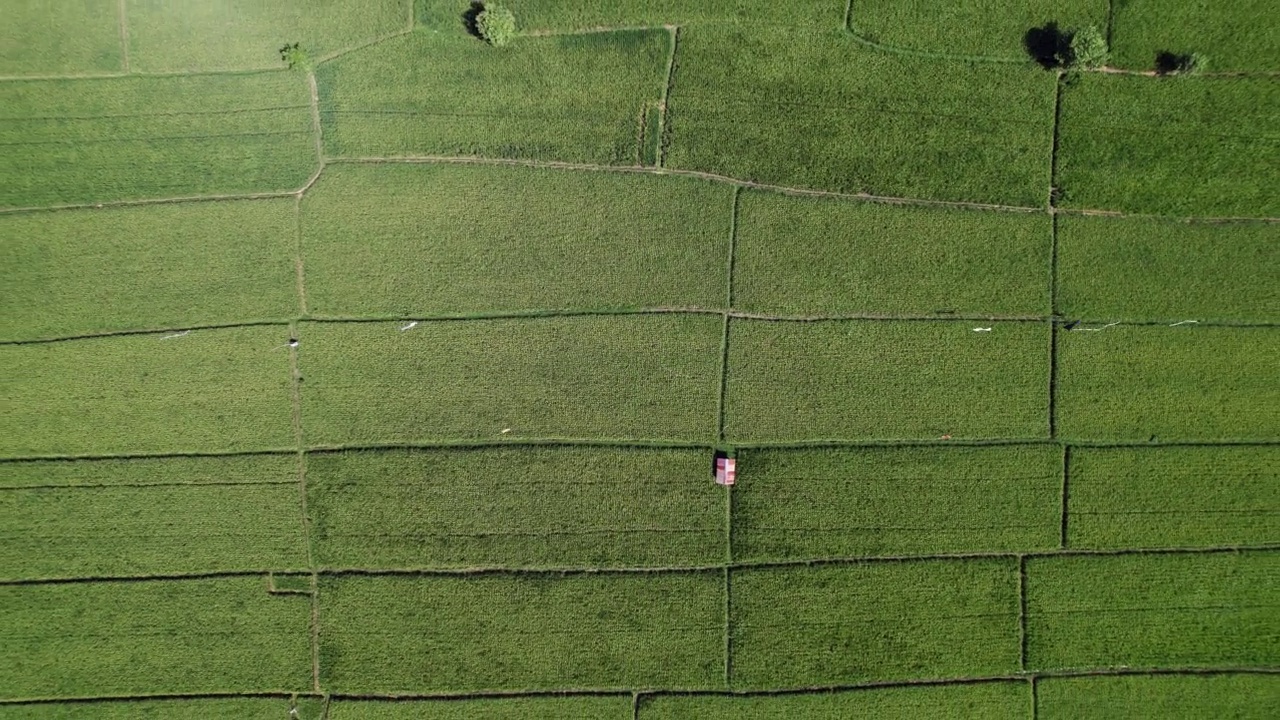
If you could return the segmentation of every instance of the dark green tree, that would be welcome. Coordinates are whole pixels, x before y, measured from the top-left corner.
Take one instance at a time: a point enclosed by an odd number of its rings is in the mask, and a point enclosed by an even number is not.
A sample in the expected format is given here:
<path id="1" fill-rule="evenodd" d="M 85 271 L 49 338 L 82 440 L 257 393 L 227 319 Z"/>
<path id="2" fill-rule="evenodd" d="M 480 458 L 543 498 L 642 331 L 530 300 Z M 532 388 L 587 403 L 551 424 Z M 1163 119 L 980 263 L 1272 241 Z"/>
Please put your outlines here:
<path id="1" fill-rule="evenodd" d="M 1074 30 L 1069 41 L 1068 56 L 1060 59 L 1062 66 L 1074 69 L 1094 69 L 1104 66 L 1109 58 L 1109 52 L 1104 35 L 1095 26 L 1087 26 Z"/>

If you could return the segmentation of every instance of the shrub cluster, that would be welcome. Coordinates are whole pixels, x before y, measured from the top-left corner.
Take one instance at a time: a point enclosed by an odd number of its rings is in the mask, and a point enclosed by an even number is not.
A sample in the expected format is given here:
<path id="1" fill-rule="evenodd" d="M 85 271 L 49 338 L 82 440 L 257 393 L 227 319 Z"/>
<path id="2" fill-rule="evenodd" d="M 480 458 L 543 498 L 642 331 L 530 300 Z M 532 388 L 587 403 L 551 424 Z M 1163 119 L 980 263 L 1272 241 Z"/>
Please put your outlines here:
<path id="1" fill-rule="evenodd" d="M 500 5 L 492 4 L 486 4 L 475 18 L 475 28 L 479 36 L 491 45 L 496 46 L 506 46 L 516 34 L 516 22 L 514 14 L 508 9 Z"/>

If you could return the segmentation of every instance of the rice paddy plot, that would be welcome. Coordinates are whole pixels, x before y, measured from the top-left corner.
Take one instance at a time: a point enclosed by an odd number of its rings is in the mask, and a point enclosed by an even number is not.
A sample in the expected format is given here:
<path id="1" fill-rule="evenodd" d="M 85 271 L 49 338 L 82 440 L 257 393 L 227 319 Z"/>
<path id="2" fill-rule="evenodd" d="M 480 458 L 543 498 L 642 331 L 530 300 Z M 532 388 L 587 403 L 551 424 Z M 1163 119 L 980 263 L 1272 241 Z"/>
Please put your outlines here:
<path id="1" fill-rule="evenodd" d="M 1043 678 L 1037 682 L 1036 717 L 1042 720 L 1076 720 L 1084 716 L 1101 720 L 1141 720 L 1145 718 L 1180 718 L 1184 720 L 1218 720 L 1223 717 L 1244 720 L 1267 720 L 1280 702 L 1280 676 L 1272 674 L 1224 674 L 1207 675 L 1170 674 L 1166 675 L 1135 675 L 1107 677 Z"/>
<path id="2" fill-rule="evenodd" d="M 1182 77 L 1165 79 L 1086 72 L 1072 79 L 1063 92 L 1055 184 L 1061 189 L 1060 206 L 1182 216 L 1280 217 L 1280 186 L 1268 180 L 1280 164 L 1280 116 L 1273 111 L 1280 102 L 1280 85 L 1271 78 Z"/>
<path id="3" fill-rule="evenodd" d="M 1280 650 L 1274 641 L 1280 630 L 1280 553 L 1248 551 L 1205 554 L 1148 554 L 1031 558 L 1026 561 L 1027 666 L 1028 670 L 1104 668 L 1272 668 L 1280 661 Z"/>
<path id="4" fill-rule="evenodd" d="M 725 558 L 725 491 L 709 480 L 709 451 L 674 449 L 544 447 L 372 451 L 312 454 L 308 459 L 308 508 L 317 564 L 340 568 L 613 567 L 713 565 Z"/>
<path id="5" fill-rule="evenodd" d="M 309 599 L 301 595 L 269 595 L 263 576 L 200 579 L 105 581 L 0 586 L 0 632 L 7 640 L 0 660 L 0 699 L 65 698 L 124 695 L 273 691 L 304 691 L 310 688 Z"/>
<path id="6" fill-rule="evenodd" d="M 739 485 L 733 492 L 734 556 L 735 561 L 801 560 L 834 557 L 1012 551 L 1057 548 L 1060 526 L 1061 450 L 1047 446 L 1010 446 L 1006 447 L 939 447 L 783 449 L 739 450 Z"/>
<path id="7" fill-rule="evenodd" d="M 445 699 L 429 700 L 354 700 L 340 699 L 331 701 L 327 720 L 409 720 L 413 718 L 428 718 L 438 720 L 633 720 L 631 695 L 619 696 L 585 696 Z"/>
<path id="8" fill-rule="evenodd" d="M 303 234 L 308 306 L 312 314 L 370 316 L 478 313 L 557 308 L 723 307 L 725 294 L 732 189 L 724 185 L 685 178 L 602 174 L 527 168 L 425 164 L 331 165 L 303 200 Z"/>
<path id="9" fill-rule="evenodd" d="M 1102 549 L 1216 546 L 1248 546 L 1280 543 L 1280 448 L 1275 446 L 1123 448 L 1072 448 L 1070 457 L 1068 547 Z"/>
<path id="10" fill-rule="evenodd" d="M 654 315 L 557 317 L 425 322 L 401 332 L 402 323 L 307 323 L 302 330 L 303 422 L 309 443 L 322 445 L 457 441 L 499 441 L 536 439 L 715 440 L 722 322 L 718 316 Z"/>
<path id="11" fill-rule="evenodd" d="M 1056 418 L 1059 436 L 1070 439 L 1111 441 L 1232 440 L 1273 440 L 1280 436 L 1280 391 L 1275 382 L 1275 358 L 1280 355 L 1280 334 L 1273 328 L 1200 327 L 1194 325 L 1171 328 L 1160 326 L 1116 326 L 1092 332 L 1079 328 L 1057 333 Z"/>
<path id="12" fill-rule="evenodd" d="M 934 679 L 1000 675 L 1016 672 L 1019 664 L 1018 563 L 1010 559 L 926 560 L 732 570 L 730 580 L 732 652 L 732 686 L 736 689 L 834 686 L 844 684 L 926 678 Z"/>
<path id="13" fill-rule="evenodd" d="M 1026 37 L 1028 31 L 1054 21 L 1064 29 L 1088 25 L 1104 28 L 1107 22 L 1108 0 L 971 0 L 944 3 L 904 2 L 889 0 L 853 0 L 850 9 L 850 25 L 853 32 L 868 41 L 920 53 L 996 59 L 1010 61 L 1027 60 Z"/>
<path id="14" fill-rule="evenodd" d="M 1190 319 L 1235 322 L 1275 322 L 1280 316 L 1280 241 L 1275 225 L 1247 223 L 1217 224 L 1186 223 L 1162 219 L 1079 216 L 1070 214 L 1058 216 L 1058 308 L 1065 316 L 1100 320 L 1129 319 L 1180 322 Z"/>
<path id="15" fill-rule="evenodd" d="M 1049 315 L 1051 227 L 1047 215 L 908 207 L 842 200 L 797 197 L 747 190 L 740 197 L 736 230 L 734 277 L 734 308 L 746 311 L 806 315 L 873 314 L 892 315 L 969 314 L 994 315 Z"/>
<path id="16" fill-rule="evenodd" d="M 1026 322 L 870 321 L 773 322 L 735 319 L 730 325 L 725 436 L 738 442 L 822 440 L 977 438 L 1034 438 L 1047 436 L 1050 331 L 1047 324 Z"/>
<path id="17" fill-rule="evenodd" d="M 290 717 L 290 700 L 283 698 L 183 698 L 177 699 L 136 700 L 108 700 L 97 702 L 51 703 L 17 705 L 0 705 L 0 720 L 208 720 L 212 718 L 233 718 L 237 720 L 279 720 Z M 321 720 L 317 700 L 300 699 L 297 704 L 298 713 L 297 720 Z"/>
<path id="18" fill-rule="evenodd" d="M 326 154 L 335 157 L 436 155 L 467 155 L 625 165 L 639 164 L 644 109 L 661 99 L 672 34 L 662 29 L 519 38 L 500 51 L 473 37 L 450 33 L 413 32 L 337 58 L 317 68 Z"/>
<path id="19" fill-rule="evenodd" d="M 561 690 L 566 688 L 705 687 L 723 685 L 724 604 L 722 575 L 719 571 L 698 573 L 487 574 L 458 576 L 342 576 L 322 578 L 320 590 L 322 685 L 330 691 L 345 694 Z"/>
<path id="20" fill-rule="evenodd" d="M 928 717 L 962 720 L 1004 720 L 1024 716 L 1028 704 L 1029 686 L 1023 682 L 986 682 L 975 684 L 968 684 L 881 688 L 792 694 L 731 696 L 721 695 L 677 695 L 642 698 L 638 720 L 773 720 L 777 718 L 803 718 L 807 720 L 845 720 L 850 717 L 870 720 L 915 720 Z"/>
<path id="21" fill-rule="evenodd" d="M 1198 53 L 1207 57 L 1207 70 L 1211 72 L 1252 71 L 1266 72 L 1280 70 L 1280 27 L 1274 20 L 1275 6 L 1268 0 L 1237 0 L 1227 3 L 1205 3 L 1194 0 L 1128 0 L 1115 4 L 1113 23 L 1111 30 L 1113 63 L 1122 67 L 1145 70 L 1159 67 L 1158 55 L 1180 56 Z"/>
<path id="22" fill-rule="evenodd" d="M 298 473 L 296 456 L 182 457 L 120 460 L 0 462 L 0 538 L 0 579 L 71 578 L 86 576 L 141 575 L 307 567 L 306 546 L 299 517 Z"/>
<path id="23" fill-rule="evenodd" d="M 161 5 L 153 0 L 125 0 L 131 68 L 144 72 L 179 72 L 263 69 L 284 67 L 279 51 L 283 44 L 297 42 L 315 60 L 325 55 L 368 42 L 393 32 L 407 30 L 412 0 L 272 0 L 268 2 L 245 2 L 241 0 L 168 0 Z"/>
<path id="24" fill-rule="evenodd" d="M 9 456 L 213 452 L 294 447 L 287 328 L 262 326 L 240 328 L 196 330 L 176 338 L 156 333 L 22 345 L 0 345 L 0 365 L 9 370 L 0 381 L 0 402 L 9 408 L 0 417 L 0 454 Z"/>
<path id="25" fill-rule="evenodd" d="M 122 71 L 123 60 L 116 0 L 60 0 L 56 2 L 6 2 L 3 21 L 0 25 L 0 76 L 102 73 Z"/>
<path id="26" fill-rule="evenodd" d="M 306 79 L 298 73 L 270 72 L 253 74 L 172 76 L 135 76 L 100 79 L 15 81 L 0 84 L 0 207 L 27 207 L 120 200 L 296 190 L 317 167 Z"/>
<path id="27" fill-rule="evenodd" d="M 116 331 L 185 327 L 286 317 L 296 314 L 298 306 L 293 258 L 296 230 L 292 198 L 249 201 L 202 202 L 0 215 L 0 264 L 5 291 L 0 297 L 0 340 L 27 340 Z"/>
<path id="28" fill-rule="evenodd" d="M 1054 108 L 1054 76 L 1031 66 L 978 64 L 900 56 L 865 47 L 838 31 L 820 32 L 734 26 L 700 26 L 681 31 L 679 55 L 670 98 L 667 166 L 713 172 L 747 180 L 831 191 L 1042 207 L 1048 183 Z"/>
<path id="29" fill-rule="evenodd" d="M 706 2 L 702 0 L 615 0 L 605 3 L 588 0 L 511 0 L 502 4 L 514 12 L 522 31 L 539 32 L 583 30 L 588 31 L 611 27 L 678 25 L 727 22 L 771 25 L 836 27 L 842 20 L 843 7 L 828 0 L 791 0 L 783 4 L 772 0 L 734 0 L 730 2 Z M 463 32 L 457 0 L 417 0 L 419 23 L 436 30 Z"/>

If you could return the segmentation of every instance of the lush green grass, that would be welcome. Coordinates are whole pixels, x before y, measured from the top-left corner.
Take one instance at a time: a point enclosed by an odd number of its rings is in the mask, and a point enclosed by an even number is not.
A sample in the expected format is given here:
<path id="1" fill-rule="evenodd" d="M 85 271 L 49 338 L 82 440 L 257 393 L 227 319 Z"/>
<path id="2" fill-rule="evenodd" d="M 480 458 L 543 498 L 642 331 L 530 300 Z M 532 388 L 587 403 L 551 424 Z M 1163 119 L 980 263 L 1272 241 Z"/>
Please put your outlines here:
<path id="1" fill-rule="evenodd" d="M 882 314 L 929 315 L 940 311 L 988 315 L 1049 315 L 1051 229 L 1048 215 L 933 209 L 789 196 L 773 193 L 745 191 L 740 198 L 735 245 L 734 306 L 741 310 L 793 314 Z"/>
<path id="2" fill-rule="evenodd" d="M 739 452 L 741 486 L 734 491 L 734 556 L 737 561 L 780 560 L 955 552 L 1017 551 L 1058 547 L 1060 525 L 1061 450 L 1047 446 L 1014 446 L 1006 447 L 925 447 L 789 450 L 745 450 Z"/>
<path id="3" fill-rule="evenodd" d="M 234 329 L 196 330 L 185 336 L 166 340 L 160 334 L 101 338 L 37 344 L 0 346 L 0 365 L 9 371 L 0 379 L 0 404 L 8 409 L 0 415 L 0 455 L 99 454 L 162 452 L 225 451 L 292 447 L 295 442 L 292 424 L 287 328 L 279 327 L 252 327 Z"/>
<path id="4" fill-rule="evenodd" d="M 0 524 L 7 538 L 0 548 L 0 578 L 6 579 L 183 573 L 307 566 L 307 556 L 300 515 L 296 458 L 289 456 L 230 457 L 0 463 Z"/>
<path id="5" fill-rule="evenodd" d="M 888 562 L 829 566 L 771 568 L 736 571 L 731 575 L 732 686 L 766 688 L 824 686 L 873 681 L 1001 675 L 1017 671 L 1019 662 L 1018 569 L 1015 559 Z"/>
<path id="6" fill-rule="evenodd" d="M 293 199 L 184 203 L 149 206 L 0 215 L 0 263 L 5 269 L 5 292 L 0 295 L 0 339 L 33 339 L 122 330 L 177 327 L 287 317 L 296 314 L 298 306 L 294 262 L 295 229 Z"/>
<path id="7" fill-rule="evenodd" d="M 1280 164 L 1280 116 L 1273 110 L 1280 102 L 1280 84 L 1269 78 L 1228 78 L 1188 77 L 1157 79 L 1146 77 L 1084 73 L 1066 87 L 1062 102 L 1056 183 L 1062 191 L 1060 205 L 1184 216 L 1274 217 L 1280 215 L 1280 184 L 1266 181 Z"/>
<path id="8" fill-rule="evenodd" d="M 290 701 L 282 698 L 234 698 L 194 699 L 178 699 L 83 702 L 60 704 L 0 705 L 0 720 L 208 720 L 212 718 L 225 718 L 239 720 L 278 720 L 289 717 Z M 298 720 L 321 720 L 316 701 L 302 698 L 298 703 Z"/>
<path id="9" fill-rule="evenodd" d="M 726 297 L 731 188 L 699 180 L 520 168 L 435 165 L 336 165 L 329 168 L 303 201 L 304 250 L 309 310 L 316 314 L 372 316 L 488 312 L 549 308 L 602 308 L 684 306 L 723 307 Z"/>
<path id="10" fill-rule="evenodd" d="M 710 480 L 710 451 L 553 447 L 320 453 L 308 457 L 308 510 L 314 520 L 311 531 L 317 563 L 331 567 L 567 567 L 711 565 L 724 560 L 726 549 L 725 491 Z"/>
<path id="11" fill-rule="evenodd" d="M 402 323 L 309 323 L 302 329 L 303 423 L 309 444 L 336 444 L 455 440 L 490 441 L 542 438 L 715 440 L 722 322 L 715 316 L 635 315 L 426 322 L 401 333 Z"/>
<path id="12" fill-rule="evenodd" d="M 1280 677 L 1274 675 L 1224 674 L 1220 675 L 1172 675 L 1060 678 L 1044 678 L 1037 683 L 1037 717 L 1043 720 L 1075 720 L 1086 717 L 1098 720 L 1156 720 L 1164 718 L 1178 718 L 1182 720 L 1219 720 L 1226 717 L 1241 720 L 1266 720 L 1274 716 L 1274 709 L 1280 705 Z"/>
<path id="13" fill-rule="evenodd" d="M 931 53 L 1018 60 L 1030 59 L 1023 42 L 1027 31 L 1055 21 L 1063 29 L 1088 25 L 1106 28 L 1108 0 L 971 0 L 940 2 L 936 0 L 852 0 L 851 27 L 857 34 L 869 40 L 894 47 Z"/>
<path id="14" fill-rule="evenodd" d="M 1063 438 L 1101 440 L 1275 440 L 1280 434 L 1280 390 L 1275 382 L 1275 359 L 1280 353 L 1280 334 L 1272 328 L 1116 326 L 1092 333 L 1078 329 L 1058 332 L 1056 407 L 1057 432 Z"/>
<path id="15" fill-rule="evenodd" d="M 336 700 L 332 702 L 327 720 L 409 720 L 415 718 L 428 718 L 436 720 L 633 720 L 630 696 L 606 697 L 577 696 L 573 697 L 540 697 L 389 701 Z"/>
<path id="16" fill-rule="evenodd" d="M 769 183 L 848 192 L 1042 206 L 1048 190 L 1054 102 L 1053 77 L 1037 68 L 1014 65 L 984 65 L 904 57 L 861 46 L 839 31 L 807 32 L 727 26 L 690 28 L 682 32 L 670 105 L 668 165 Z"/>
<path id="17" fill-rule="evenodd" d="M 1275 291 L 1280 284 L 1280 246 L 1275 225 L 1246 223 L 1234 224 L 1192 224 L 1149 218 L 1118 218 L 1065 215 L 1059 217 L 1058 240 L 1058 303 L 1060 312 L 1071 317 L 1180 321 L 1187 319 L 1270 322 L 1280 319 L 1280 298 Z"/>
<path id="18" fill-rule="evenodd" d="M 322 681 L 327 690 L 341 693 L 454 692 L 580 688 L 707 687 L 723 684 L 724 605 L 722 576 L 719 572 L 560 575 L 494 574 L 467 576 L 344 576 L 322 579 L 320 591 Z"/>
<path id="19" fill-rule="evenodd" d="M 765 0 L 619 0 L 600 2 L 593 0 L 508 0 L 502 4 L 514 11 L 519 29 L 526 32 L 561 31 L 626 26 L 681 25 L 726 22 L 787 26 L 808 25 L 826 28 L 838 27 L 843 21 L 843 8 L 837 0 L 789 0 L 785 2 Z M 462 32 L 461 13 L 466 4 L 451 0 L 416 0 L 419 22 L 435 30 Z"/>
<path id="20" fill-rule="evenodd" d="M 475 38 L 449 33 L 417 32 L 345 55 L 318 68 L 326 154 L 339 156 L 473 155 L 630 165 L 639 163 L 643 106 L 661 98 L 672 35 L 663 29 L 584 35 L 518 38 L 512 45 L 496 50 Z"/>
<path id="21" fill-rule="evenodd" d="M 835 692 L 753 696 L 660 696 L 642 699 L 639 720 L 772 720 L 779 718 L 802 718 L 806 720 L 846 720 L 851 717 L 872 720 L 919 720 L 923 718 L 950 718 L 956 720 L 1007 720 L 1025 715 L 1029 692 L 1027 684 L 1018 682 L 993 682 L 967 685 L 901 687 Z"/>
<path id="22" fill-rule="evenodd" d="M 945 434 L 958 438 L 1026 438 L 1047 436 L 1049 327 L 1041 323 L 865 321 L 782 322 L 735 320 L 730 326 L 726 435 L 736 441 L 937 438 Z M 994 328 L 991 332 L 973 332 L 977 326 Z"/>
<path id="23" fill-rule="evenodd" d="M 6 638 L 4 660 L 0 667 L 0 697 L 7 699 L 48 697 L 304 690 L 310 689 L 309 606 L 306 596 L 268 596 L 263 577 L 146 581 L 116 581 L 0 586 L 0 635 Z"/>
<path id="24" fill-rule="evenodd" d="M 1083 548 L 1237 546 L 1280 543 L 1280 446 L 1243 446 L 1237 447 L 1103 448 L 1074 448 L 1070 454 L 1068 545 Z"/>
<path id="25" fill-rule="evenodd" d="M 411 0 L 163 0 L 126 0 L 131 68 L 140 72 L 169 72 L 275 68 L 283 66 L 279 51 L 284 44 L 296 42 L 315 60 L 329 53 L 352 47 L 393 32 L 409 28 Z"/>
<path id="26" fill-rule="evenodd" d="M 1280 659 L 1280 650 L 1274 641 L 1280 630 L 1280 615 L 1276 606 L 1280 565 L 1280 553 L 1241 553 L 1071 556 L 1027 559 L 1027 668 L 1037 670 L 1056 668 L 1111 668 L 1274 667 Z"/>
<path id="27" fill-rule="evenodd" d="M 5 3 L 3 21 L 0 25 L 0 76 L 61 74 L 70 73 L 116 72 L 122 70 L 122 56 L 116 0 L 58 0 L 54 2 L 42 2 L 38 0 L 9 0 Z"/>
<path id="28" fill-rule="evenodd" d="M 0 207 L 23 207 L 142 198 L 278 191 L 298 188 L 315 169 L 316 161 L 307 83 L 300 73 L 272 72 L 259 74 L 147 77 L 140 76 L 87 80 L 20 81 L 0 83 L 0 144 L 6 148 L 0 156 Z"/>
<path id="29" fill-rule="evenodd" d="M 1115 3 L 1112 33 L 1113 63 L 1128 68 L 1153 69 L 1157 53 L 1168 52 L 1179 54 L 1197 52 L 1208 56 L 1210 72 L 1235 71 L 1275 71 L 1280 69 L 1280 29 L 1275 20 L 1275 5 L 1268 0 L 1238 0 L 1208 3 L 1197 0 L 1120 0 Z"/>

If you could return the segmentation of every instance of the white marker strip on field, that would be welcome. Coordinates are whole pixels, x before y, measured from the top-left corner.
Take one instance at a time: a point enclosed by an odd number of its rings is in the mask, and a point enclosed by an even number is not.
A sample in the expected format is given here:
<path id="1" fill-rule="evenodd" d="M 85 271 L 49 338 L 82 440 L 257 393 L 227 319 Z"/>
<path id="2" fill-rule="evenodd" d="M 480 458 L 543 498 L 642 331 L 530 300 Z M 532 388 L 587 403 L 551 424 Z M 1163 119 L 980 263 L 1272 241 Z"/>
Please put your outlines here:
<path id="1" fill-rule="evenodd" d="M 170 339 L 179 338 L 190 334 L 191 330 L 187 330 L 178 333 L 169 335 L 161 338 L 161 340 L 166 340 Z"/>
<path id="2" fill-rule="evenodd" d="M 1176 327 L 1181 325 L 1190 324 L 1198 324 L 1198 320 L 1186 320 L 1171 324 L 1169 327 Z"/>
<path id="3" fill-rule="evenodd" d="M 989 327 L 975 327 L 972 332 L 992 332 L 993 328 Z"/>
<path id="4" fill-rule="evenodd" d="M 404 326 L 399 328 L 401 332 L 409 330 L 413 328 L 418 325 L 418 321 L 413 321 Z"/>
<path id="5" fill-rule="evenodd" d="M 1097 328 L 1082 328 L 1079 330 L 1083 331 L 1094 332 L 1103 330 L 1107 328 L 1115 326 L 1121 323 L 1117 321 L 1102 326 Z"/>

